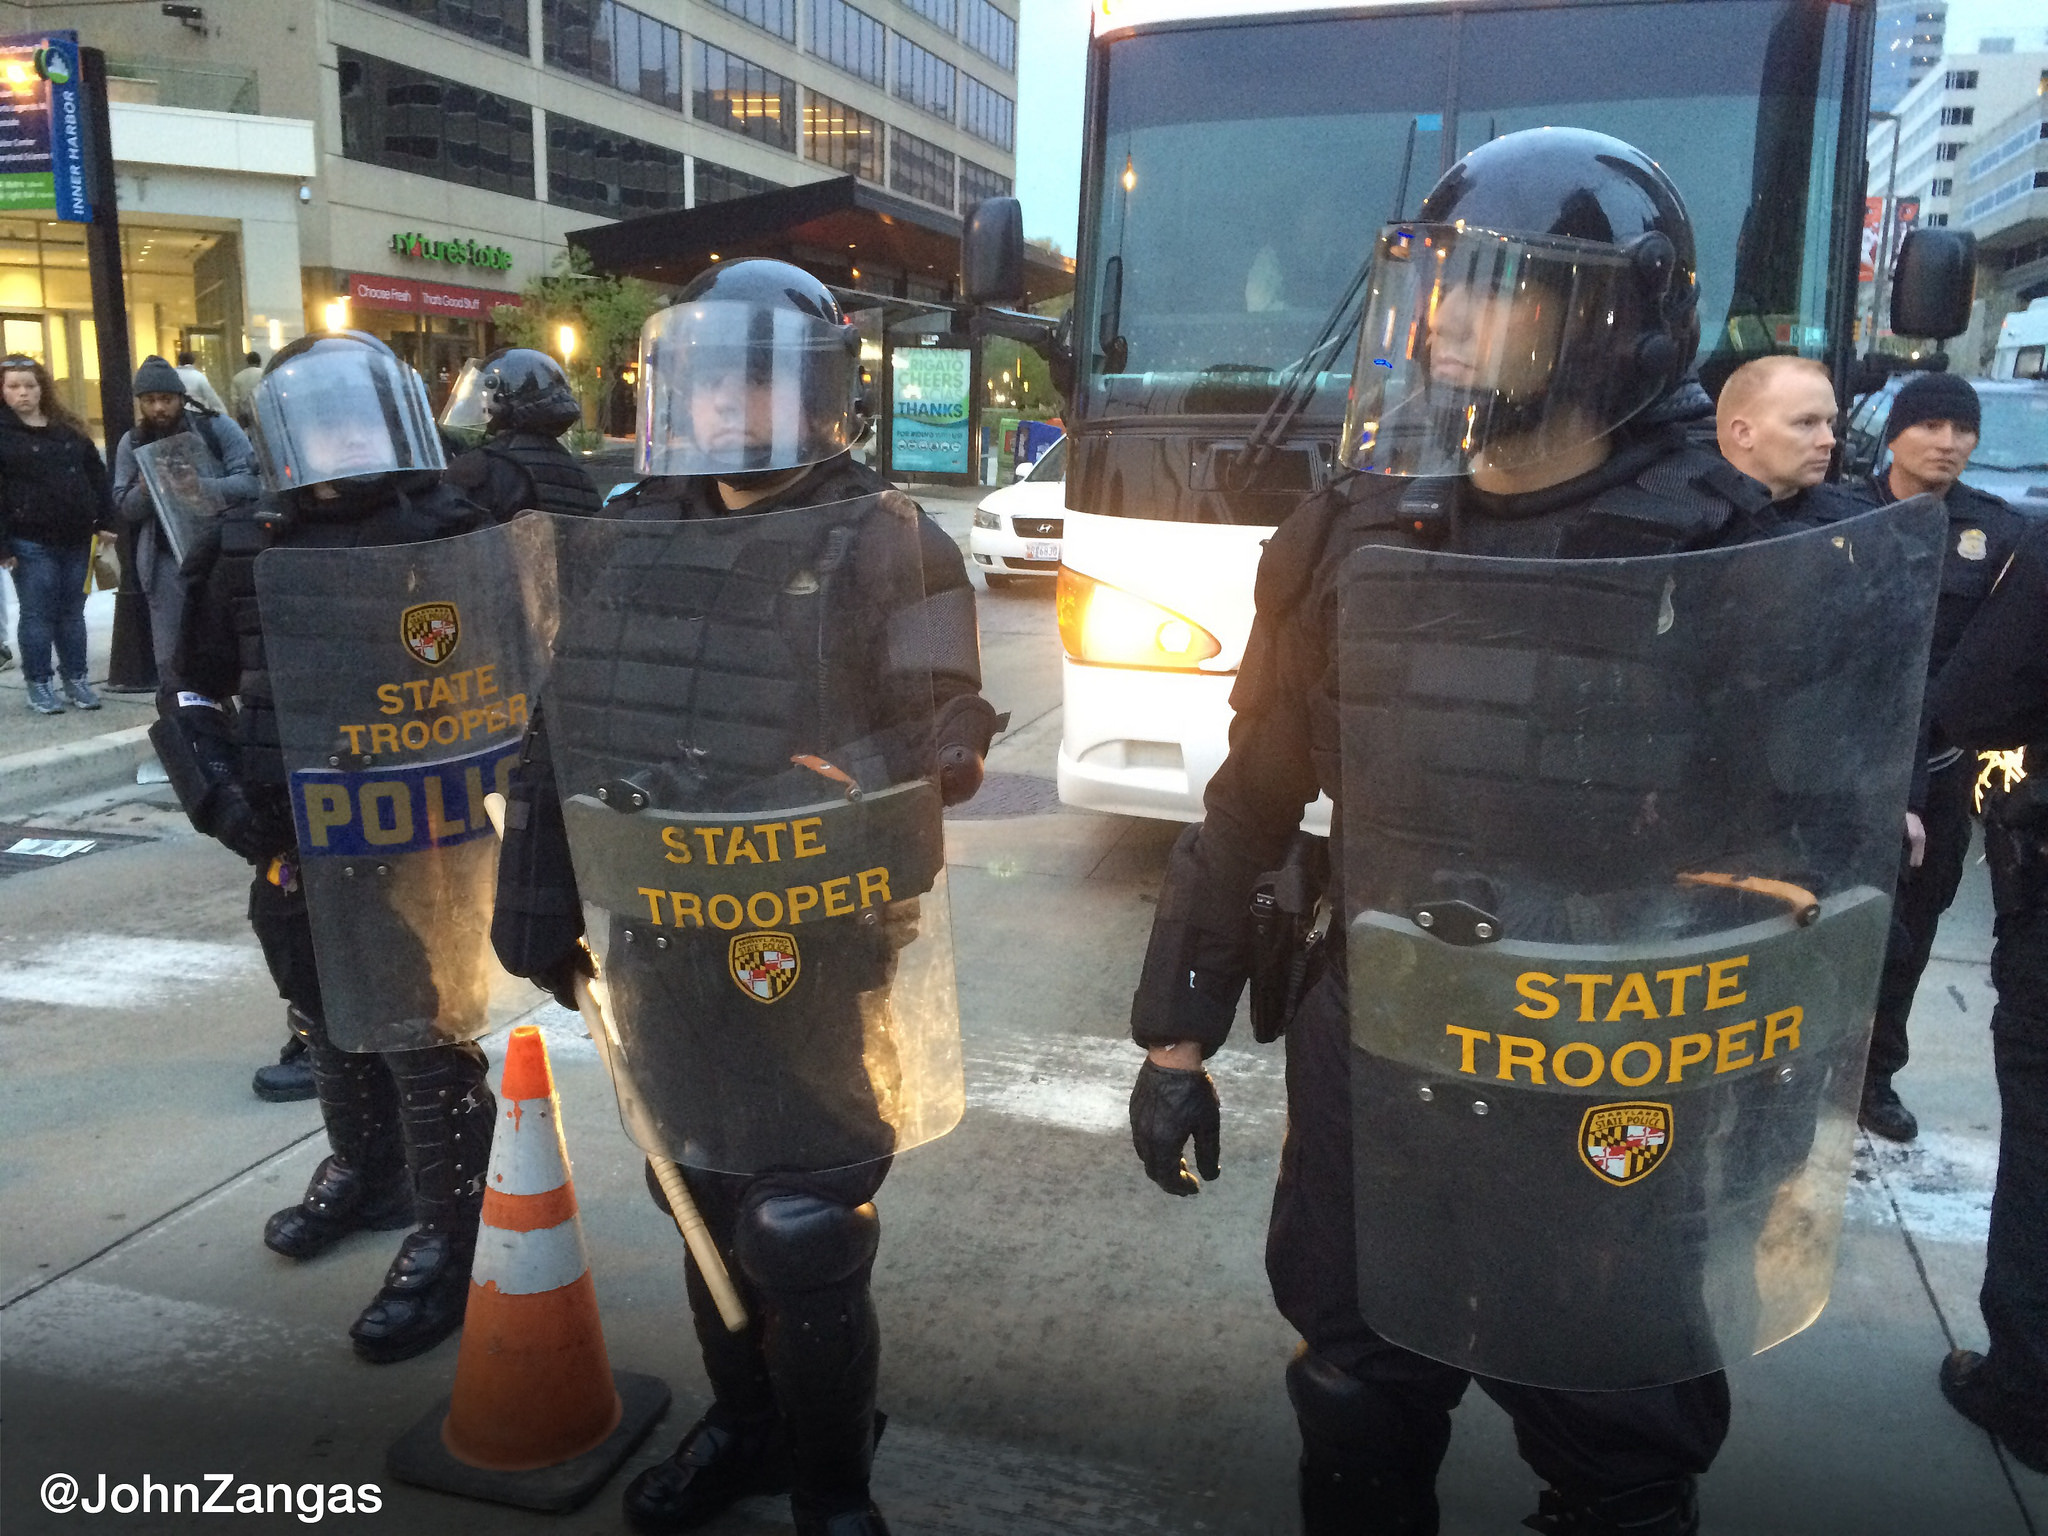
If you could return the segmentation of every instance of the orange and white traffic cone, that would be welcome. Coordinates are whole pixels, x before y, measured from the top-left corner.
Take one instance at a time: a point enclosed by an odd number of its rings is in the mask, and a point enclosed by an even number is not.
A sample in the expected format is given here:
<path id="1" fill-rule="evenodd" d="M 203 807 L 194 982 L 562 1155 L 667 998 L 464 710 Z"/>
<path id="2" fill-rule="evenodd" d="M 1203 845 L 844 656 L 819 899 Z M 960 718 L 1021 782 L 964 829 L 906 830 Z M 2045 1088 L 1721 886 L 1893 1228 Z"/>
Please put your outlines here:
<path id="1" fill-rule="evenodd" d="M 670 1392 L 660 1380 L 610 1370 L 559 1119 L 559 1107 L 541 1034 L 532 1025 L 514 1029 L 508 1048 L 453 1396 L 393 1446 L 386 1461 L 394 1477 L 424 1486 L 524 1507 L 555 1511 L 578 1508 L 608 1479 L 666 1408 Z"/>

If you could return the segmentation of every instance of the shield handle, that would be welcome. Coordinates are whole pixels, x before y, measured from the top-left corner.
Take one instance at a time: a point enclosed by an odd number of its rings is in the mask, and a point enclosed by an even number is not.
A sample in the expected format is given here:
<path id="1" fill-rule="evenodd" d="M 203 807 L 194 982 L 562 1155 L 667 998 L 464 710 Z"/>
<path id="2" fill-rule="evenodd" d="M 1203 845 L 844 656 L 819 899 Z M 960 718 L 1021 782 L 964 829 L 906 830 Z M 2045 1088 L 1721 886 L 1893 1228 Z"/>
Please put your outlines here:
<path id="1" fill-rule="evenodd" d="M 1820 900 L 1813 892 L 1790 882 L 1754 876 L 1740 876 L 1716 872 L 1680 873 L 1676 878 L 1680 885 L 1711 886 L 1748 892 L 1785 902 L 1791 914 L 1801 926 L 1811 925 L 1820 916 Z"/>

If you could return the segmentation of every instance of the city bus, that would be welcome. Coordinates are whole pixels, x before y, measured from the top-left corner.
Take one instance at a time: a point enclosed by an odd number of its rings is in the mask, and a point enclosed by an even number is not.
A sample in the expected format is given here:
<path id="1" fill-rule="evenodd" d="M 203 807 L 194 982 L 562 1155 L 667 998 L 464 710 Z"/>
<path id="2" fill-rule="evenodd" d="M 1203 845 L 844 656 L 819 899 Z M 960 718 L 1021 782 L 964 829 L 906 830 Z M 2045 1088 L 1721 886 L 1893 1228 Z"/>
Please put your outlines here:
<path id="1" fill-rule="evenodd" d="M 1065 532 L 1057 604 L 1065 657 L 1058 793 L 1072 806 L 1197 821 L 1207 781 L 1226 753 L 1232 687 L 1251 624 L 1256 563 L 1275 526 L 1331 477 L 1349 383 L 1362 264 L 1381 225 L 1415 213 L 1425 192 L 1458 157 L 1495 135 L 1552 124 L 1597 129 L 1656 157 L 1686 197 L 1697 231 L 1702 330 L 1698 377 L 1710 393 L 1742 360 L 1776 351 L 1818 358 L 1850 381 L 1874 14 L 1867 0 L 1098 0 L 1088 62 L 1076 304 L 1056 350 L 1071 372 Z M 1325 829 L 1326 800 L 1304 825 Z"/>

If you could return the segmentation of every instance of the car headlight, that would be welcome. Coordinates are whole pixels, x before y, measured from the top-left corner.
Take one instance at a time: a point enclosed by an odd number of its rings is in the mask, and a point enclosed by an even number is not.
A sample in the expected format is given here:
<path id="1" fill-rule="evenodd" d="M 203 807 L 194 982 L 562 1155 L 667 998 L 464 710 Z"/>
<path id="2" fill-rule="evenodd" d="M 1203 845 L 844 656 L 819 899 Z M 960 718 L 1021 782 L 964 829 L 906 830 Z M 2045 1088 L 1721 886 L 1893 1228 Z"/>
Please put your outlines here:
<path id="1" fill-rule="evenodd" d="M 1200 663 L 1221 653 L 1221 643 L 1200 625 L 1170 610 L 1111 585 L 1062 567 L 1057 577 L 1056 614 L 1063 647 L 1077 662 L 1156 669 L 1198 670 Z"/>
<path id="2" fill-rule="evenodd" d="M 1000 514 L 988 509 L 977 507 L 973 515 L 973 525 L 978 528 L 997 531 L 1000 527 Z"/>

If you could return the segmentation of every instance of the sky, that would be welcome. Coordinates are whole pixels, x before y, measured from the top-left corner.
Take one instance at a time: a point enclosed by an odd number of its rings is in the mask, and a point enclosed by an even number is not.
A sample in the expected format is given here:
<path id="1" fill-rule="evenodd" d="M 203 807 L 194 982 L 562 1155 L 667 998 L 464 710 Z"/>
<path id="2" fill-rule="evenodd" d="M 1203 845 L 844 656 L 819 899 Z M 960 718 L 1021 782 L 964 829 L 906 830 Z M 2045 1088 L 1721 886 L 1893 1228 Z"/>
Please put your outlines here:
<path id="1" fill-rule="evenodd" d="M 1075 251 L 1085 72 L 1092 0 L 1023 0 L 1020 7 L 1017 184 L 1028 238 L 1052 238 L 1069 256 Z"/>
<path id="2" fill-rule="evenodd" d="M 1075 252 L 1085 70 L 1092 0 L 1022 0 L 1020 8 L 1017 186 L 1028 238 L 1052 238 L 1069 256 Z M 2012 35 L 2021 51 L 2048 47 L 2048 7 L 2043 0 L 1950 0 L 1946 32 L 1952 51 L 1974 51 L 1981 36 Z"/>

